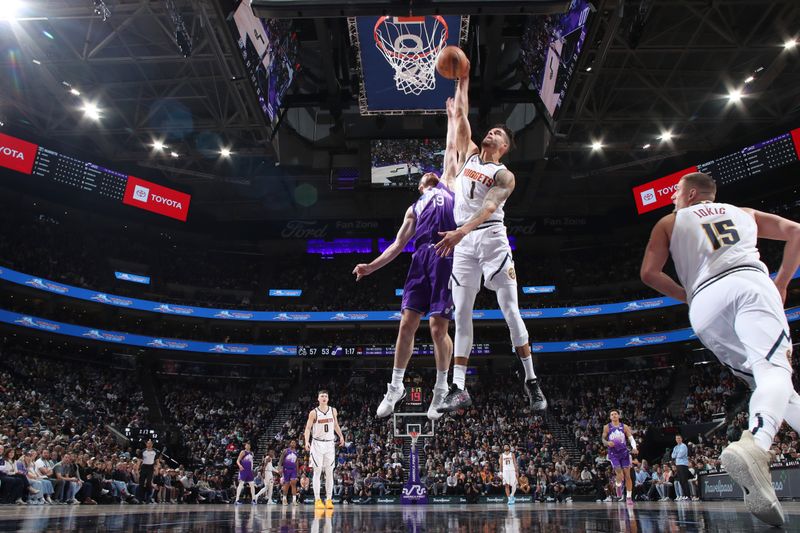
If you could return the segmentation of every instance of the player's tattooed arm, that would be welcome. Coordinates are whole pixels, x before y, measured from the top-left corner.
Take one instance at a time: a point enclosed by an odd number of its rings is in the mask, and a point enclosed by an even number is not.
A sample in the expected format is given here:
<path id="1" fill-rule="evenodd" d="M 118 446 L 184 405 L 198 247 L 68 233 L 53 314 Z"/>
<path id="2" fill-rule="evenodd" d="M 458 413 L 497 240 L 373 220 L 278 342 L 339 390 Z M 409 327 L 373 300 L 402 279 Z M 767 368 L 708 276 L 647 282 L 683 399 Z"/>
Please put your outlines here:
<path id="1" fill-rule="evenodd" d="M 667 274 L 662 271 L 669 256 L 669 247 L 671 234 L 675 219 L 675 215 L 673 213 L 661 219 L 654 227 L 646 248 L 640 271 L 640 276 L 643 283 L 664 295 L 686 303 L 687 297 L 685 289 L 677 283 Z"/>
<path id="2" fill-rule="evenodd" d="M 494 178 L 494 185 L 488 190 L 481 207 L 465 224 L 455 230 L 439 233 L 443 237 L 435 246 L 437 253 L 442 256 L 449 256 L 457 244 L 470 232 L 489 219 L 502 203 L 506 201 L 513 191 L 515 186 L 515 177 L 513 173 L 504 169 L 497 172 Z"/>
<path id="3" fill-rule="evenodd" d="M 412 207 L 408 208 L 405 214 L 404 220 L 398 232 L 394 242 L 380 255 L 368 264 L 357 264 L 352 273 L 356 276 L 356 281 L 359 281 L 392 261 L 401 253 L 414 234 L 416 229 L 416 216 Z"/>

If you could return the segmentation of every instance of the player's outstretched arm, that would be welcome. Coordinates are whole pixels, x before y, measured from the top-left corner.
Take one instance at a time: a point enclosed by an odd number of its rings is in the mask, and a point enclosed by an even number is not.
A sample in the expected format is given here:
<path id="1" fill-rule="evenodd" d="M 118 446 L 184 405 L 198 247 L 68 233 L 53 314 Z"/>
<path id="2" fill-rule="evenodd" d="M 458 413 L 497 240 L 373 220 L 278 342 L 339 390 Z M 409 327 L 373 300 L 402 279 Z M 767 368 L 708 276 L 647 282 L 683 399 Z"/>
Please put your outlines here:
<path id="1" fill-rule="evenodd" d="M 447 124 L 446 146 L 443 164 L 442 180 L 445 185 L 452 190 L 455 183 L 455 177 L 459 169 L 459 154 L 456 141 L 457 129 L 457 116 L 454 98 L 448 98 L 446 102 L 447 114 L 448 119 Z"/>
<path id="2" fill-rule="evenodd" d="M 416 216 L 414 212 L 413 207 L 409 207 L 406 212 L 403 223 L 400 228 L 393 243 L 380 255 L 368 264 L 357 264 L 353 271 L 357 281 L 369 275 L 394 260 L 403 250 L 415 233 L 416 227 Z"/>
<path id="3" fill-rule="evenodd" d="M 466 158 L 478 149 L 477 145 L 471 140 L 471 127 L 468 120 L 469 110 L 469 100 L 468 96 L 469 86 L 469 67 L 466 75 L 457 81 L 454 103 L 455 107 L 456 145 L 459 155 L 458 166 L 462 165 Z"/>
<path id="4" fill-rule="evenodd" d="M 513 192 L 515 185 L 515 178 L 513 173 L 504 169 L 497 172 L 494 184 L 488 191 L 480 209 L 463 225 L 455 230 L 440 233 L 443 237 L 435 246 L 437 253 L 442 256 L 449 256 L 455 247 L 466 235 L 488 219 L 509 196 Z"/>
<path id="5" fill-rule="evenodd" d="M 758 228 L 758 238 L 786 241 L 782 262 L 774 281 L 784 302 L 786 301 L 786 293 L 791 280 L 800 265 L 800 224 L 779 216 L 750 209 L 744 209 L 754 217 Z"/>
<path id="6" fill-rule="evenodd" d="M 683 302 L 687 301 L 686 291 L 662 270 L 669 256 L 669 245 L 671 228 L 674 224 L 674 213 L 663 218 L 656 224 L 651 233 L 650 239 L 647 245 L 640 271 L 641 281 L 662 294 Z"/>

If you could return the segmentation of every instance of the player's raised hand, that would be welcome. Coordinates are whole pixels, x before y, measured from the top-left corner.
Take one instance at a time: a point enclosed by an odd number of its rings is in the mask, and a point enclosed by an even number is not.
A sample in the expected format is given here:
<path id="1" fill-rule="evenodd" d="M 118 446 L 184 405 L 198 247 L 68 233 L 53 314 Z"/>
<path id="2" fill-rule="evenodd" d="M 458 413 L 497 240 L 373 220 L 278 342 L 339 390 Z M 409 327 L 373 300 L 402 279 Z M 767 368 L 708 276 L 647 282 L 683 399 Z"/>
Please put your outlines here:
<path id="1" fill-rule="evenodd" d="M 465 237 L 465 233 L 458 229 L 445 232 L 439 232 L 439 234 L 442 238 L 434 247 L 437 254 L 443 257 L 451 255 L 456 245 Z"/>
<path id="2" fill-rule="evenodd" d="M 360 281 L 363 278 L 371 274 L 374 270 L 367 264 L 357 264 L 352 273 L 356 276 L 356 281 Z"/>

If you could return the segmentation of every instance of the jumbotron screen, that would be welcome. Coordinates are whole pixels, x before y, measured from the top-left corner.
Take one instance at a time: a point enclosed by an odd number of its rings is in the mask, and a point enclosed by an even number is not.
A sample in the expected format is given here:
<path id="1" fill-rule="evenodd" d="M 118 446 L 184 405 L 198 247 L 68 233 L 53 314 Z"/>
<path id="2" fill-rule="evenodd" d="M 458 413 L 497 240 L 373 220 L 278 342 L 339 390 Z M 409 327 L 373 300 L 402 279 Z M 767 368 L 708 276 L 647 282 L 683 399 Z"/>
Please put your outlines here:
<path id="1" fill-rule="evenodd" d="M 419 179 L 424 173 L 432 171 L 441 174 L 444 159 L 445 145 L 445 139 L 381 139 L 371 141 L 371 182 L 373 186 L 388 187 L 416 187 Z"/>

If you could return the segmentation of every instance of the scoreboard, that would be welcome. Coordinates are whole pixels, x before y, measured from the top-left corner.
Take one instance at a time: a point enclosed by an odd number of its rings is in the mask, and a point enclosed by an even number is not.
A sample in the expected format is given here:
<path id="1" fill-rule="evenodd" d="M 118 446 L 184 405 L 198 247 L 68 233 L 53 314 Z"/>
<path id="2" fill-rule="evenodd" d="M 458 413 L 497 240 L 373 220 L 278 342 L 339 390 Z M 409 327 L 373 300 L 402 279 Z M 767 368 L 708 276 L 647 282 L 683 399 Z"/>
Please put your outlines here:
<path id="1" fill-rule="evenodd" d="M 37 151 L 33 164 L 32 175 L 74 187 L 89 192 L 98 194 L 119 201 L 123 199 L 128 179 L 127 175 L 107 169 L 93 163 L 83 161 L 40 146 Z"/>

